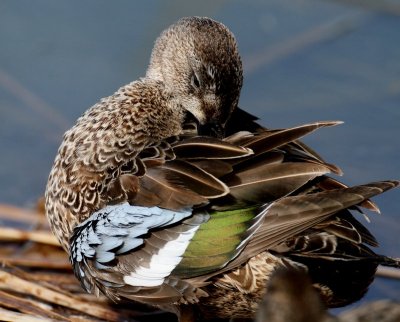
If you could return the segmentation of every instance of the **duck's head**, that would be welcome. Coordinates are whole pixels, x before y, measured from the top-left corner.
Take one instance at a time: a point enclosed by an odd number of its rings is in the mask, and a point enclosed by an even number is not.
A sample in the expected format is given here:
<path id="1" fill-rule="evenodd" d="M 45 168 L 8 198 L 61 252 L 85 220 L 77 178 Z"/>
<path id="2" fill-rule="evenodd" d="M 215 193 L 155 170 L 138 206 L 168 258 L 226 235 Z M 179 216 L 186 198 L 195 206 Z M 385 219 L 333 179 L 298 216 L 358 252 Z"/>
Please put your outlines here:
<path id="1" fill-rule="evenodd" d="M 234 36 L 224 25 L 209 18 L 189 17 L 180 20 L 165 30 L 156 41 L 146 76 L 163 82 L 167 91 L 176 97 L 184 109 L 196 118 L 198 123 L 203 126 L 207 126 L 211 124 L 224 127 L 233 109 L 237 106 L 243 79 L 241 61 Z"/>

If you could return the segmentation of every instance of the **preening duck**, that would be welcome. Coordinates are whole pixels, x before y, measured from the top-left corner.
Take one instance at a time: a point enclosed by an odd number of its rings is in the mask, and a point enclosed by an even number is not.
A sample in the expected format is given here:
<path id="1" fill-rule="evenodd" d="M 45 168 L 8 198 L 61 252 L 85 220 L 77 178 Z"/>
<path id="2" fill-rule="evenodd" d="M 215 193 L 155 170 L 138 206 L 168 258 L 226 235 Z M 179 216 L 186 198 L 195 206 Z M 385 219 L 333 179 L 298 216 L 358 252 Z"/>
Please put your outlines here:
<path id="1" fill-rule="evenodd" d="M 243 80 L 241 61 L 234 36 L 223 24 L 207 18 L 189 17 L 180 20 L 165 30 L 156 41 L 146 76 L 121 88 L 89 109 L 64 136 L 53 165 L 46 189 L 46 212 L 53 231 L 69 255 L 76 276 L 88 292 L 105 295 L 115 302 L 122 298 L 159 306 L 179 314 L 189 308 L 201 319 L 213 318 L 252 317 L 265 293 L 265 284 L 271 274 L 280 267 L 290 267 L 307 272 L 326 305 L 333 307 L 342 306 L 358 300 L 364 295 L 373 279 L 377 265 L 400 266 L 398 261 L 375 253 L 371 248 L 378 244 L 375 238 L 358 220 L 363 208 L 379 211 L 370 198 L 398 185 L 398 181 L 382 181 L 348 188 L 329 174 L 341 174 L 339 167 L 324 161 L 316 152 L 298 140 L 314 131 L 341 123 L 336 121 L 322 121 L 285 129 L 267 129 L 258 124 L 256 118 L 238 107 L 239 96 Z"/>

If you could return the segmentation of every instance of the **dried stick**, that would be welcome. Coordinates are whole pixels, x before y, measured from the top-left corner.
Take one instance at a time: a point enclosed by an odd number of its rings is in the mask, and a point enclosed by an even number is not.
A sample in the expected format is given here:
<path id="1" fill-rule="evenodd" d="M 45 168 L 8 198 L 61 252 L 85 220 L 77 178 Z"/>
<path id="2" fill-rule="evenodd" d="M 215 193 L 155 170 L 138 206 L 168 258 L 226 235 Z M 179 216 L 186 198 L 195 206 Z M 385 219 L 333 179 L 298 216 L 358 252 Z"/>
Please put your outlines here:
<path id="1" fill-rule="evenodd" d="M 32 301 L 18 297 L 2 291 L 0 291 L 0 300 L 1 306 L 6 307 L 11 309 L 15 309 L 23 313 L 39 317 L 56 319 L 62 321 L 69 321 L 59 314 L 52 311 L 52 308 L 49 308 L 49 305 L 36 301 Z"/>
<path id="2" fill-rule="evenodd" d="M 66 255 L 65 260 L 53 260 L 46 258 L 33 258 L 25 257 L 27 258 L 16 257 L 0 256 L 0 263 L 8 264 L 13 266 L 17 266 L 33 268 L 38 268 L 58 270 L 71 270 L 71 265 L 68 260 Z"/>
<path id="3" fill-rule="evenodd" d="M 63 306 L 67 308 L 72 308 L 76 310 L 101 319 L 110 320 L 118 320 L 119 314 L 97 304 L 84 302 L 77 299 L 71 294 L 70 296 L 49 289 L 43 286 L 22 279 L 4 271 L 0 271 L 0 288 L 15 291 L 13 290 L 18 290 L 18 292 L 31 295 L 48 302 Z"/>
<path id="4" fill-rule="evenodd" d="M 44 216 L 40 213 L 38 211 L 26 209 L 6 204 L 0 204 L 0 218 L 3 218 L 16 221 L 22 221 L 28 223 L 32 223 L 47 224 L 47 220 L 45 216 Z"/>
<path id="5" fill-rule="evenodd" d="M 7 310 L 2 308 L 0 308 L 0 314 L 2 321 L 13 322 L 57 322 L 57 320 L 40 317 L 28 316 L 27 315 L 12 311 Z"/>
<path id="6" fill-rule="evenodd" d="M 376 276 L 380 277 L 393 279 L 400 280 L 400 273 L 399 269 L 391 268 L 387 267 L 379 266 L 376 273 Z"/>
<path id="7" fill-rule="evenodd" d="M 31 241 L 49 245 L 56 246 L 60 246 L 60 245 L 56 238 L 48 231 L 29 231 L 11 228 L 5 227 L 0 227 L 0 241 Z"/>

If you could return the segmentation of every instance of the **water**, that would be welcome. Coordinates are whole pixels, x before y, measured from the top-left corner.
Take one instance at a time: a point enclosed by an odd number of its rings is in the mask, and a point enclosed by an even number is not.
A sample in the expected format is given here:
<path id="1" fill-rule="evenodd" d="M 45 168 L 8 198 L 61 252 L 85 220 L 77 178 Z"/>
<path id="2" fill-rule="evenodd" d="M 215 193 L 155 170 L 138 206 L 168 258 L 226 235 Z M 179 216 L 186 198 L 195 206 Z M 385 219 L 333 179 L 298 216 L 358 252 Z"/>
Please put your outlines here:
<path id="1" fill-rule="evenodd" d="M 322 130 L 305 140 L 328 160 L 341 166 L 345 173 L 344 181 L 349 184 L 365 183 L 373 180 L 399 178 L 400 161 L 400 17 L 400 1 L 363 1 L 367 4 L 379 5 L 376 11 L 341 1 L 292 1 L 288 0 L 252 1 L 205 1 L 192 4 L 182 0 L 137 2 L 125 0 L 113 1 L 96 0 L 55 2 L 51 0 L 2 0 L 0 4 L 0 162 L 0 202 L 29 206 L 43 193 L 48 173 L 63 133 L 81 113 L 101 97 L 109 95 L 120 86 L 143 75 L 146 68 L 153 43 L 160 31 L 180 17 L 190 15 L 205 15 L 224 22 L 236 35 L 245 67 L 245 83 L 242 93 L 240 105 L 260 117 L 262 123 L 271 127 L 284 127 L 319 120 L 342 120 L 346 123 L 338 127 Z M 372 215 L 372 223 L 368 225 L 382 243 L 379 252 L 400 257 L 398 237 L 400 233 L 398 196 L 398 189 L 376 198 L 383 212 L 382 216 Z M 399 282 L 388 282 L 378 278 L 365 299 L 388 298 L 400 299 Z"/>

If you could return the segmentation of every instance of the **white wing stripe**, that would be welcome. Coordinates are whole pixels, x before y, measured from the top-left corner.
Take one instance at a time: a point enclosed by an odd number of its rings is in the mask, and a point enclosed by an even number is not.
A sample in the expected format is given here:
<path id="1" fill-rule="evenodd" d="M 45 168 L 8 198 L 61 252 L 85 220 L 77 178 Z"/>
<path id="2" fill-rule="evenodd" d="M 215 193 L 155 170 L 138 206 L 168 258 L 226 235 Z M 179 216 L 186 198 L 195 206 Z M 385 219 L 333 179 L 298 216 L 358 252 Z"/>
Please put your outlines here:
<path id="1" fill-rule="evenodd" d="M 169 276 L 182 259 L 182 257 L 190 241 L 193 237 L 199 226 L 196 226 L 187 231 L 180 234 L 177 238 L 166 243 L 160 251 L 152 256 L 148 268 L 144 267 L 140 267 L 129 275 L 124 276 L 124 283 L 134 286 L 142 286 L 153 287 L 162 285 L 164 281 L 165 277 Z"/>

